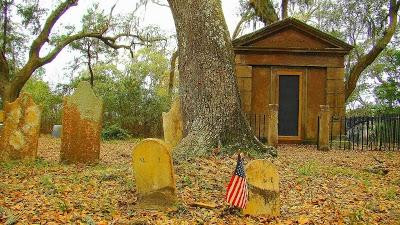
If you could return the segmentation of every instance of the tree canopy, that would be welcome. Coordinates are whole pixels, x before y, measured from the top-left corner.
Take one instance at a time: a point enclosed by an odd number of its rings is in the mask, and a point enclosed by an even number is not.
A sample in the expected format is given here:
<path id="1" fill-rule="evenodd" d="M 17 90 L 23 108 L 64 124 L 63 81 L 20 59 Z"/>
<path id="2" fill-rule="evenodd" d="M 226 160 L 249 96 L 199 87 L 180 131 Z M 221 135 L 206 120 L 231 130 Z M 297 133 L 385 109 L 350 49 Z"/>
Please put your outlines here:
<path id="1" fill-rule="evenodd" d="M 144 45 L 150 42 L 159 41 L 165 39 L 151 29 L 145 28 L 142 30 L 135 23 L 134 14 L 126 16 L 122 15 L 113 16 L 113 6 L 108 13 L 94 5 L 82 19 L 81 29 L 66 25 L 61 28 L 61 32 L 57 32 L 54 28 L 59 20 L 70 8 L 78 5 L 78 0 L 66 0 L 61 2 L 53 9 L 48 14 L 47 10 L 40 7 L 39 1 L 19 2 L 11 0 L 5 0 L 0 3 L 1 11 L 1 20 L 0 47 L 0 95 L 4 101 L 11 101 L 18 97 L 20 91 L 28 80 L 36 70 L 44 65 L 50 63 L 67 46 L 76 41 L 86 39 L 86 48 L 95 44 L 87 42 L 87 38 L 96 39 L 105 46 L 115 50 L 123 48 L 131 50 L 137 45 Z M 82 42 L 80 46 L 76 43 L 75 48 L 83 48 Z M 22 20 L 22 23 L 17 23 L 18 19 Z M 91 52 L 89 47 L 89 53 L 91 59 Z M 97 50 L 101 50 L 99 44 Z M 46 52 L 45 48 L 50 49 Z"/>

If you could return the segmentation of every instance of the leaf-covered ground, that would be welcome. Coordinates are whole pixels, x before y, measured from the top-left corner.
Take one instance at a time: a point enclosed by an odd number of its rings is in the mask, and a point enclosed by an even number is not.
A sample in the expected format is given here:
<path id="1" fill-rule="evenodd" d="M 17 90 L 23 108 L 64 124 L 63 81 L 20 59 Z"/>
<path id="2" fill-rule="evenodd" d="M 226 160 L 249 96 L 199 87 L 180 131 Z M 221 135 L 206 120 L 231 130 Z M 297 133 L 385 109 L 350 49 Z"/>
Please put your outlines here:
<path id="1" fill-rule="evenodd" d="M 135 187 L 135 181 L 130 167 L 131 151 L 135 141 L 116 141 L 103 143 L 101 151 L 101 163 L 95 166 L 75 165 L 64 165 L 58 163 L 59 158 L 60 140 L 46 136 L 42 136 L 39 145 L 39 159 L 33 162 L 9 162 L 0 164 L 0 224 L 156 224 L 263 224 L 267 223 L 278 224 L 400 224 L 400 152 L 368 152 L 340 151 L 320 152 L 311 146 L 282 145 L 278 149 L 279 157 L 274 161 L 279 168 L 281 183 L 281 217 L 273 219 L 244 216 L 238 211 L 227 210 L 223 199 L 226 185 L 235 166 L 235 156 L 228 158 L 216 157 L 200 158 L 195 161 L 175 163 L 179 202 L 173 210 L 164 212 L 137 210 L 135 206 L 137 197 Z M 383 162 L 390 173 L 383 175 L 370 172 L 370 168 L 379 164 L 376 159 Z M 215 209 L 196 208 L 190 206 L 193 201 L 218 205 Z"/>

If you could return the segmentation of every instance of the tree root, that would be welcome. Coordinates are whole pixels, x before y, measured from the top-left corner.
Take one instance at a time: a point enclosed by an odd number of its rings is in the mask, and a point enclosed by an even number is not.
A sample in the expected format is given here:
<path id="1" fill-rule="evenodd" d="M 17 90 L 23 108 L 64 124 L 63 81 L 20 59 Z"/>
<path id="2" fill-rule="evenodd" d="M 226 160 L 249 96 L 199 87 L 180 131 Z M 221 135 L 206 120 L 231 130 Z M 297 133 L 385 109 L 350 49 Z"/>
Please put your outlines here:
<path id="1" fill-rule="evenodd" d="M 185 138 L 183 138 L 173 151 L 174 161 L 189 160 L 196 157 L 207 156 L 211 155 L 216 153 L 226 155 L 230 155 L 240 152 L 246 153 L 251 156 L 255 158 L 271 158 L 277 156 L 277 150 L 273 147 L 264 145 L 254 136 L 241 136 L 237 135 L 237 137 L 229 139 L 229 142 L 225 141 L 226 142 L 220 140 L 214 136 L 205 134 L 200 134 L 193 132 L 188 134 Z M 218 151 L 214 150 L 218 149 Z"/>

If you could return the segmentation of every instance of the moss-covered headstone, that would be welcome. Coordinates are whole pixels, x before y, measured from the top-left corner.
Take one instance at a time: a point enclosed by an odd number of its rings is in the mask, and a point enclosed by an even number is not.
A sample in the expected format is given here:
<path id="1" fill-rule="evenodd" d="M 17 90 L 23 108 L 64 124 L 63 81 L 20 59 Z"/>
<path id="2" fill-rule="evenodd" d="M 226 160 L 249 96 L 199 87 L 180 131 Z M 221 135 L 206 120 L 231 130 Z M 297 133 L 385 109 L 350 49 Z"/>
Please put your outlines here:
<path id="1" fill-rule="evenodd" d="M 33 159 L 37 157 L 38 140 L 40 133 L 40 127 L 41 113 L 39 108 L 35 103 L 32 97 L 26 93 L 22 93 L 18 99 L 11 103 L 6 103 L 4 110 L 5 115 L 4 127 L 1 131 L 0 138 L 0 161 L 25 159 Z"/>
<path id="2" fill-rule="evenodd" d="M 246 174 L 248 183 L 249 193 L 249 200 L 246 207 L 243 211 L 246 214 L 253 215 L 258 216 L 256 215 L 270 216 L 272 217 L 280 215 L 279 185 L 279 177 L 277 167 L 267 160 L 254 160 L 249 163 L 246 167 Z"/>
<path id="3" fill-rule="evenodd" d="M 137 191 L 139 195 L 138 200 L 138 206 L 142 208 L 152 209 L 153 208 L 158 209 L 173 206 L 176 201 L 176 187 L 173 167 L 170 146 L 163 141 L 158 139 L 145 139 L 137 144 L 133 149 L 132 156 L 132 165 L 136 183 Z"/>
<path id="4" fill-rule="evenodd" d="M 89 83 L 87 82 L 80 82 L 73 95 L 65 97 L 63 103 L 63 107 L 61 145 L 61 161 L 67 163 L 96 163 L 99 161 L 100 153 L 100 141 L 102 124 L 103 104 L 102 100 L 100 98 L 96 97 Z"/>

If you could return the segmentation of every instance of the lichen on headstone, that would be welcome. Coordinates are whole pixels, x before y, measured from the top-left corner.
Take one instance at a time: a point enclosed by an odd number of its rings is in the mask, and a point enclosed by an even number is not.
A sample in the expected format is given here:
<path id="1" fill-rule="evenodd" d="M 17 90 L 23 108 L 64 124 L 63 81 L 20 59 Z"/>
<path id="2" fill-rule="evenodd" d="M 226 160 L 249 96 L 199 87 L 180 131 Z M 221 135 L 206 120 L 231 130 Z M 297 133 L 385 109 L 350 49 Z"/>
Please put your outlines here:
<path id="1" fill-rule="evenodd" d="M 0 161 L 27 159 L 34 159 L 37 155 L 38 140 L 40 133 L 40 127 L 41 113 L 39 108 L 35 103 L 30 94 L 22 93 L 14 102 L 6 104 L 4 110 L 5 118 L 4 123 L 4 127 L 1 131 L 0 138 L 1 138 L 0 145 Z"/>
<path id="2" fill-rule="evenodd" d="M 132 165 L 135 178 L 138 196 L 138 204 L 140 208 L 157 209 L 173 206 L 176 201 L 176 186 L 170 146 L 163 141 L 158 139 L 145 139 L 137 144 L 133 149 L 132 154 Z"/>
<path id="3" fill-rule="evenodd" d="M 99 161 L 100 153 L 100 140 L 102 124 L 103 104 L 102 100 L 100 98 L 96 97 L 89 83 L 87 82 L 80 82 L 72 96 L 68 96 L 64 98 L 63 106 L 62 127 L 62 132 L 61 140 L 62 144 L 61 149 L 61 161 L 68 163 L 96 163 Z"/>
<path id="4" fill-rule="evenodd" d="M 243 210 L 244 214 L 254 215 L 256 216 L 260 215 L 272 217 L 279 216 L 280 214 L 279 186 L 279 178 L 278 171 L 275 165 L 267 160 L 252 160 L 246 167 L 246 172 L 249 190 L 249 200 L 245 209 Z"/>
<path id="5" fill-rule="evenodd" d="M 80 117 L 87 120 L 98 121 L 102 119 L 103 109 L 103 103 L 101 99 L 95 96 L 94 92 L 91 86 L 88 82 L 83 81 L 79 83 L 73 95 L 65 98 L 67 99 L 66 104 L 72 104 L 79 109 Z"/>

